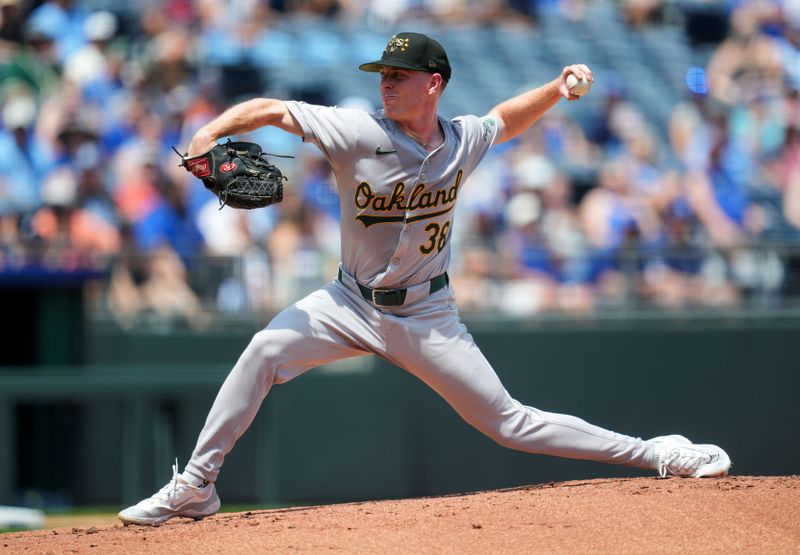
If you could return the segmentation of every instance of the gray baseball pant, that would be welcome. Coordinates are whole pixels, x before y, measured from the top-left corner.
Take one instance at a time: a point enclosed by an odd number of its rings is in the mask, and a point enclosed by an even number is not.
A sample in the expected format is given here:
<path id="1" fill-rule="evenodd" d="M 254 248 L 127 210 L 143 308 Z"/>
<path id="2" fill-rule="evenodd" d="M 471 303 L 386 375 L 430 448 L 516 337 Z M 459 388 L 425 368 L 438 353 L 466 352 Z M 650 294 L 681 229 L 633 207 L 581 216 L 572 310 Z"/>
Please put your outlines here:
<path id="1" fill-rule="evenodd" d="M 215 482 L 225 456 L 248 428 L 273 385 L 284 383 L 314 367 L 342 359 L 371 353 L 382 357 L 418 377 L 449 403 L 465 421 L 503 446 L 525 452 L 655 469 L 655 454 L 651 445 L 641 439 L 612 432 L 590 424 L 576 417 L 542 411 L 521 404 L 508 393 L 458 317 L 452 288 L 447 287 L 410 306 L 376 308 L 339 281 L 334 281 L 282 311 L 261 331 L 256 333 L 221 387 L 210 411 L 186 470 L 195 477 Z"/>

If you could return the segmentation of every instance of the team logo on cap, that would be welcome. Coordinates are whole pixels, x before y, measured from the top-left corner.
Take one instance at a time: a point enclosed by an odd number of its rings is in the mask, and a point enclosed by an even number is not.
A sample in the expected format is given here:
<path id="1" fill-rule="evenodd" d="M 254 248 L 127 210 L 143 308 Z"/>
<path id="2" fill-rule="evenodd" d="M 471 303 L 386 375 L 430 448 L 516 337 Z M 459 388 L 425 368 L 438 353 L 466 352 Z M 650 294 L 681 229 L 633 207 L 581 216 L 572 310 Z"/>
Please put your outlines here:
<path id="1" fill-rule="evenodd" d="M 383 53 L 393 53 L 399 50 L 401 52 L 405 51 L 409 44 L 409 38 L 398 38 L 397 35 L 393 35 L 389 40 L 385 49 Z"/>

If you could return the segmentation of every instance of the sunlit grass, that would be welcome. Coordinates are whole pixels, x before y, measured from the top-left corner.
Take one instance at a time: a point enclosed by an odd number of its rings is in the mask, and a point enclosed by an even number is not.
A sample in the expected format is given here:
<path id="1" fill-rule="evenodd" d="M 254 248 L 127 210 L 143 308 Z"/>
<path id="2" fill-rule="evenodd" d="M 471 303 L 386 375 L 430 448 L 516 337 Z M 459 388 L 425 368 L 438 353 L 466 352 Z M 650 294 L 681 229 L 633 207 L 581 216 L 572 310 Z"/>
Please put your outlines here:
<path id="1" fill-rule="evenodd" d="M 121 508 L 117 506 L 86 506 L 82 507 L 72 507 L 55 509 L 46 511 L 43 529 L 101 526 L 120 524 L 117 514 Z M 285 504 L 223 504 L 219 513 L 232 513 L 252 511 L 261 511 L 306 505 L 308 504 Z M 30 531 L 30 529 L 15 527 L 13 528 L 0 528 L 0 533 Z"/>

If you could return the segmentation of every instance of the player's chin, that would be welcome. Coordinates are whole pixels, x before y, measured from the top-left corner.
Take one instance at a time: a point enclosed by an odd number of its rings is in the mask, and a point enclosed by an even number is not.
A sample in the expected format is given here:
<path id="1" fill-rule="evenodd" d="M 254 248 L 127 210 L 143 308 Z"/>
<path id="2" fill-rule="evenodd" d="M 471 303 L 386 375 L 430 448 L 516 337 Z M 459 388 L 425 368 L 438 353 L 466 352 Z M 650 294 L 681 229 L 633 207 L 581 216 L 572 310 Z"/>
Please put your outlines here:
<path id="1" fill-rule="evenodd" d="M 397 111 L 396 108 L 396 97 L 383 97 L 382 100 L 383 109 L 386 114 L 390 116 Z"/>

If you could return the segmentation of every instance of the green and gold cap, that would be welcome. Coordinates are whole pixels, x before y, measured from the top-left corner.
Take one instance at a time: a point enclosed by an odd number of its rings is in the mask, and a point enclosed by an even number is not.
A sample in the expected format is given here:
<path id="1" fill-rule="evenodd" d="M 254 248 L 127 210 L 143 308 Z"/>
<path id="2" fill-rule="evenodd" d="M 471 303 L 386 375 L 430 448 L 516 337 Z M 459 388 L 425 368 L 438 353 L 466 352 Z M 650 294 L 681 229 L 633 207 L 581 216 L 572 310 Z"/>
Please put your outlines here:
<path id="1" fill-rule="evenodd" d="M 449 81 L 451 74 L 450 64 L 443 46 L 437 41 L 423 34 L 410 32 L 404 32 L 393 35 L 389 40 L 380 60 L 361 64 L 358 69 L 369 72 L 378 72 L 381 66 L 393 67 L 441 74 L 445 81 Z"/>

